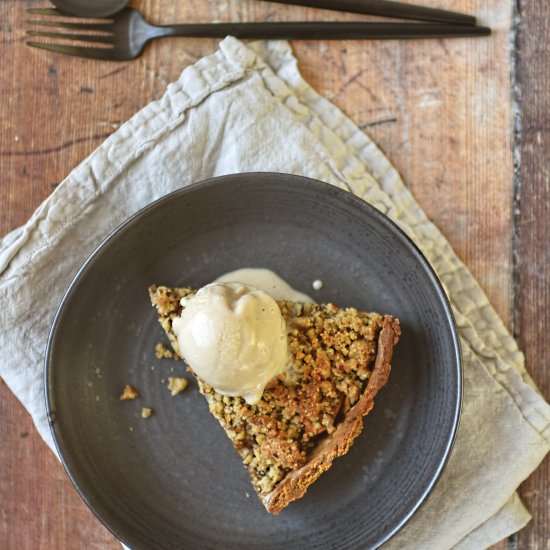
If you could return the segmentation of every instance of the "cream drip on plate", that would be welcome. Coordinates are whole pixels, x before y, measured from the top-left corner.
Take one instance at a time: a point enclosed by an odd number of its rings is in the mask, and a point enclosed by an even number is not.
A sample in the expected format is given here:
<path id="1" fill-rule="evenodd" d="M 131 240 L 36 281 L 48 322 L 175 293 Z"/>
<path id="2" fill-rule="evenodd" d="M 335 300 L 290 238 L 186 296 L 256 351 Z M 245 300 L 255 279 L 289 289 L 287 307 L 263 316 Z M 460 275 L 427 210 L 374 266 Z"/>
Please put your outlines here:
<path id="1" fill-rule="evenodd" d="M 227 273 L 217 278 L 215 282 L 233 282 L 237 281 L 241 283 L 255 287 L 267 293 L 276 300 L 286 300 L 299 302 L 314 303 L 314 300 L 309 296 L 294 289 L 283 279 L 278 275 L 272 271 L 264 268 L 244 268 Z"/>

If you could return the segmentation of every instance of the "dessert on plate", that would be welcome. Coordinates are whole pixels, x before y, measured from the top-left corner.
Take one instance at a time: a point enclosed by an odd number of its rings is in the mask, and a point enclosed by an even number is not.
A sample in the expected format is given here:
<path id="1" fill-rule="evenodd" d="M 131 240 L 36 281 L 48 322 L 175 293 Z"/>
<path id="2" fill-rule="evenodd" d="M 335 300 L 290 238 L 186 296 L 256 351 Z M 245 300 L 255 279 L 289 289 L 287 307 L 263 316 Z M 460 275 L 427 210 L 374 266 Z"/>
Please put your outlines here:
<path id="1" fill-rule="evenodd" d="M 238 283 L 215 283 L 198 290 L 153 285 L 149 289 L 150 298 L 176 355 L 185 360 L 209 406 L 209 410 L 218 420 L 241 457 L 258 495 L 268 512 L 276 515 L 291 502 L 303 496 L 308 488 L 322 473 L 330 468 L 334 459 L 345 454 L 361 431 L 364 417 L 373 408 L 375 396 L 388 380 L 393 349 L 400 335 L 399 321 L 393 316 L 362 312 L 354 308 L 340 308 L 333 304 L 318 304 L 276 300 L 256 288 Z"/>

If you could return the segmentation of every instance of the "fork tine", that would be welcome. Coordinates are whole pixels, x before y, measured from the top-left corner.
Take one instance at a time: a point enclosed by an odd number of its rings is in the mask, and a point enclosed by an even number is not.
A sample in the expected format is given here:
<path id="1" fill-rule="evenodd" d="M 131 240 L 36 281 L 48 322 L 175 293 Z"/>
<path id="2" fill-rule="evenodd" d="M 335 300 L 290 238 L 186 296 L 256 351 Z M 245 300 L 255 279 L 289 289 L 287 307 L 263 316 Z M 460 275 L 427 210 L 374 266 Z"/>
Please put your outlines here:
<path id="1" fill-rule="evenodd" d="M 112 24 L 110 21 L 105 23 L 83 23 L 60 21 L 34 20 L 28 20 L 27 23 L 33 25 L 71 29 L 86 30 L 92 30 L 104 32 L 108 32 L 112 30 Z"/>
<path id="2" fill-rule="evenodd" d="M 76 19 L 80 18 L 91 19 L 102 19 L 104 18 L 83 17 L 81 16 L 64 13 L 57 9 L 53 8 L 29 8 L 25 11 L 30 14 L 42 15 L 51 16 L 56 16 Z"/>
<path id="3" fill-rule="evenodd" d="M 27 42 L 27 45 L 33 47 L 59 53 L 92 59 L 109 60 L 124 60 L 129 58 L 121 56 L 111 48 L 105 48 L 83 47 L 66 45 L 42 43 L 38 42 Z"/>
<path id="4" fill-rule="evenodd" d="M 60 39 L 65 40 L 71 40 L 87 42 L 91 42 L 108 44 L 112 44 L 112 37 L 104 35 L 90 35 L 80 34 L 60 33 L 41 31 L 37 31 L 29 30 L 26 35 L 32 36 L 36 36 L 43 37 Z"/>
<path id="5" fill-rule="evenodd" d="M 101 19 L 94 23 L 89 22 L 67 21 L 66 18 L 79 19 L 78 16 L 64 14 L 58 10 L 53 8 L 29 8 L 26 12 L 32 15 L 40 15 L 57 17 L 62 19 L 54 20 L 32 19 L 27 21 L 28 24 L 38 25 L 52 27 L 57 27 L 70 29 L 89 30 L 94 30 L 106 32 L 111 31 L 113 27 L 113 21 L 110 19 Z M 83 18 L 86 19 L 95 19 L 93 18 Z"/>

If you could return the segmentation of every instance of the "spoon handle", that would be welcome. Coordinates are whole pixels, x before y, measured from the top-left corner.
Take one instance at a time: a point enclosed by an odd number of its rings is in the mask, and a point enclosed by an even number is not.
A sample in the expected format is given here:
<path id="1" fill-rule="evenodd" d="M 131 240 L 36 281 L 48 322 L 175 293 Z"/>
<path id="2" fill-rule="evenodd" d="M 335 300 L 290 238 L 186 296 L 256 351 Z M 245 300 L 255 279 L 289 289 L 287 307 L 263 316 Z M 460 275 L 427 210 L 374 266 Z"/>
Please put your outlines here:
<path id="1" fill-rule="evenodd" d="M 285 4 L 306 6 L 307 7 L 334 10 L 342 12 L 347 12 L 381 16 L 396 18 L 443 23 L 450 23 L 476 25 L 476 18 L 466 14 L 394 1 L 380 0 L 268 0 L 273 2 Z"/>

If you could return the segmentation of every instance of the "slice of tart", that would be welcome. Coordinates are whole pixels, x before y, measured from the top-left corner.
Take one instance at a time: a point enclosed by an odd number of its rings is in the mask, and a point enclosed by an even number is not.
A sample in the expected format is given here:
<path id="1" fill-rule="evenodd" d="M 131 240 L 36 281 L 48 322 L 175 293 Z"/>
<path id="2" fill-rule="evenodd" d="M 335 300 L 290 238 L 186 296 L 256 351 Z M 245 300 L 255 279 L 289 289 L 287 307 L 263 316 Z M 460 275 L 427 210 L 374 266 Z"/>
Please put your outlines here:
<path id="1" fill-rule="evenodd" d="M 251 405 L 243 398 L 220 394 L 196 375 L 200 391 L 206 398 L 211 413 L 218 419 L 243 461 L 258 495 L 268 512 L 276 515 L 291 502 L 303 496 L 307 489 L 322 473 L 330 468 L 334 459 L 345 454 L 362 429 L 363 417 L 372 410 L 375 396 L 388 380 L 391 356 L 400 334 L 399 321 L 392 316 L 361 312 L 353 308 L 340 308 L 332 304 L 317 304 L 277 301 L 286 325 L 290 363 L 287 369 L 269 382 L 257 402 Z M 163 286 L 150 286 L 149 291 L 151 302 L 158 312 L 159 320 L 178 356 L 182 355 L 171 323 L 182 314 L 181 298 L 190 299 L 196 292 L 189 288 L 170 288 Z"/>

